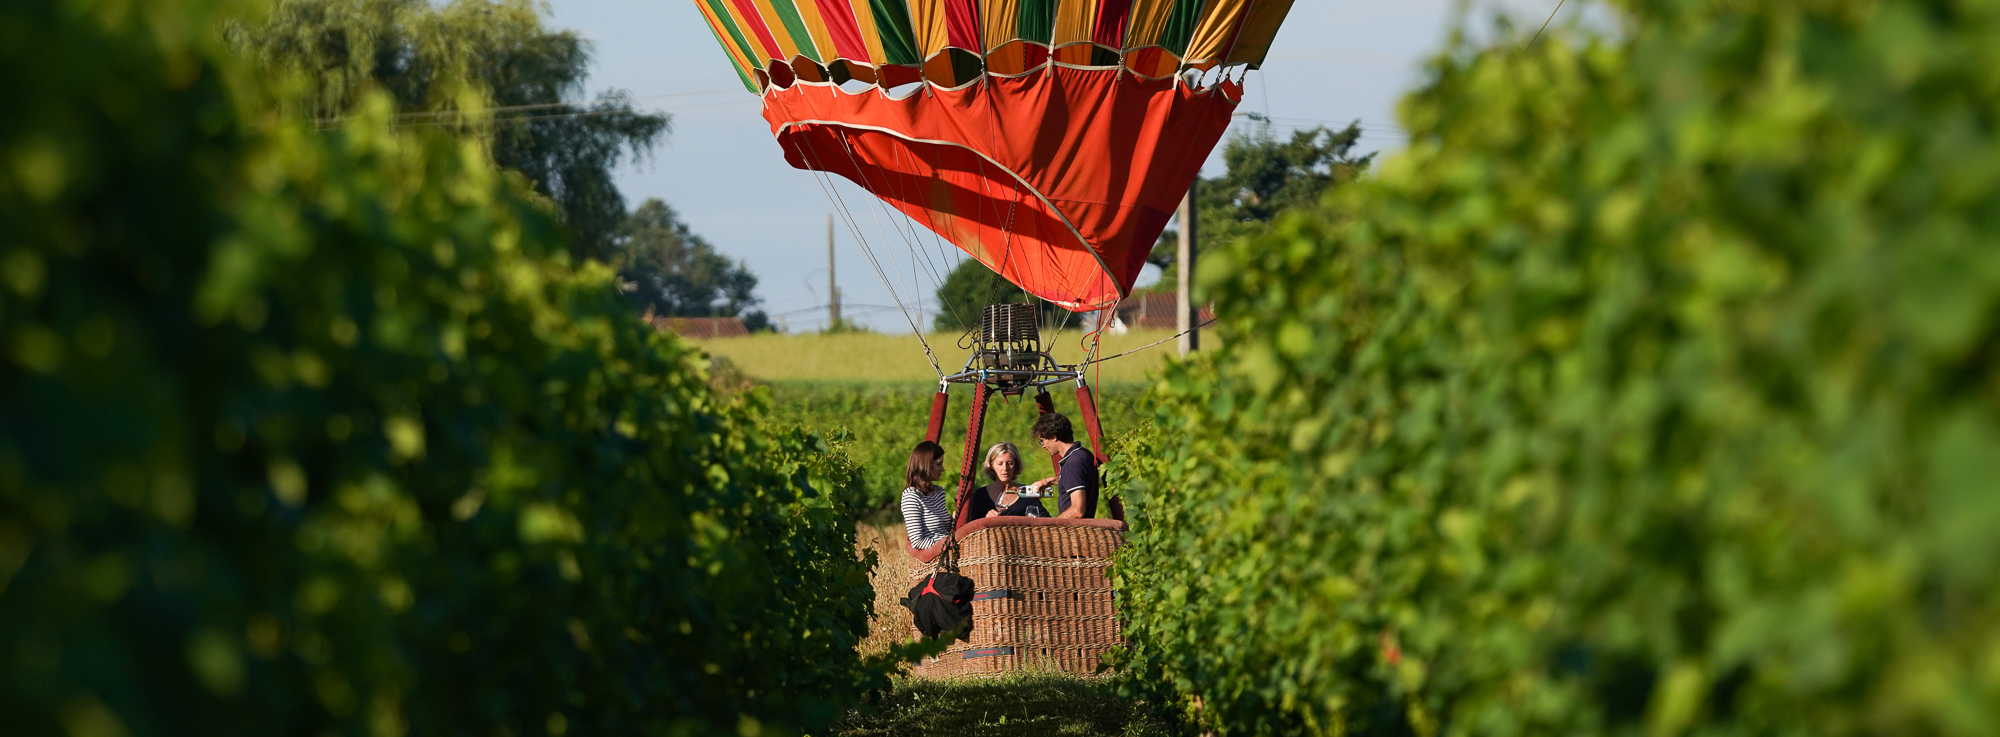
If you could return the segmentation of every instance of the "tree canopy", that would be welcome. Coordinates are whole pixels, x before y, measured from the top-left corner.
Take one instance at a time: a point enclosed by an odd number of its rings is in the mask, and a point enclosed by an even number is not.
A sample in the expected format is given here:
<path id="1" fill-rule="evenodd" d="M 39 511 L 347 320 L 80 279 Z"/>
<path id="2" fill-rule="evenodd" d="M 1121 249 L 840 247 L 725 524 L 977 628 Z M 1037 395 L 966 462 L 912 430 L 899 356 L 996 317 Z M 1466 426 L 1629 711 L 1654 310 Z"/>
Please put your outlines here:
<path id="1" fill-rule="evenodd" d="M 615 239 L 620 276 L 635 287 L 630 294 L 640 305 L 649 306 L 660 315 L 685 316 L 742 316 L 752 331 L 768 326 L 768 319 L 762 311 L 744 312 L 761 301 L 753 295 L 757 280 L 744 264 L 729 260 L 682 222 L 675 211 L 660 199 L 647 199 L 625 220 Z"/>
<path id="2" fill-rule="evenodd" d="M 1196 189 L 1201 248 L 1215 248 L 1241 237 L 1259 235 L 1280 212 L 1316 203 L 1330 187 L 1354 179 L 1373 159 L 1374 154 L 1355 156 L 1352 151 L 1362 138 L 1358 123 L 1337 131 L 1324 126 L 1293 131 L 1287 139 L 1275 136 L 1267 123 L 1228 138 L 1222 155 L 1228 168 L 1223 176 L 1199 179 Z M 1179 234 L 1177 228 L 1163 233 L 1147 261 L 1166 271 L 1161 285 L 1176 285 L 1177 276 L 1170 267 L 1175 263 Z"/>
<path id="3" fill-rule="evenodd" d="M 934 329 L 941 331 L 962 331 L 977 326 L 981 309 L 990 304 L 1019 303 L 1038 301 L 979 261 L 967 258 L 948 274 L 936 292 L 940 312 L 934 317 Z M 1042 324 L 1052 324 L 1064 320 L 1065 310 L 1042 302 L 1039 312 Z"/>
<path id="4" fill-rule="evenodd" d="M 424 0 L 280 0 L 260 25 L 234 25 L 227 33 L 234 47 L 264 68 L 297 73 L 286 111 L 330 124 L 342 120 L 367 91 L 381 90 L 395 100 L 398 127 L 438 126 L 483 140 L 497 165 L 520 173 L 550 202 L 571 230 L 570 251 L 576 256 L 610 260 L 615 254 L 614 241 L 627 216 L 625 203 L 613 180 L 613 169 L 628 157 L 641 160 L 670 129 L 668 115 L 637 111 L 625 91 L 608 92 L 589 102 L 581 99 L 590 61 L 590 43 L 573 32 L 545 27 L 541 8 L 528 0 L 456 0 L 438 6 Z"/>

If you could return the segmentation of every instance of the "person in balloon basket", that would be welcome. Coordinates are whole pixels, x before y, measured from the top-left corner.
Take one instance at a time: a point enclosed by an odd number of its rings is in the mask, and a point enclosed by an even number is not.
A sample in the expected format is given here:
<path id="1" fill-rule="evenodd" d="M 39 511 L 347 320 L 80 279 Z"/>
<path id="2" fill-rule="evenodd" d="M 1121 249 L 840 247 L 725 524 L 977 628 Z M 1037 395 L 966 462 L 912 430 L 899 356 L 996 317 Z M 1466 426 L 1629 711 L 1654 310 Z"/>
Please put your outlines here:
<path id="1" fill-rule="evenodd" d="M 918 550 L 928 549 L 950 537 L 953 531 L 954 520 L 948 507 L 944 488 L 937 483 L 944 475 L 944 452 L 941 446 L 927 439 L 917 444 L 911 452 L 906 470 L 906 487 L 901 496 L 900 507 L 905 523 L 909 545 Z"/>
<path id="2" fill-rule="evenodd" d="M 1057 495 L 1058 519 L 1089 519 L 1095 517 L 1099 490 L 1098 467 L 1092 451 L 1075 442 L 1071 424 L 1067 417 L 1059 413 L 1042 413 L 1031 431 L 1042 448 L 1057 457 L 1058 474 L 1038 481 L 1030 487 Z"/>
<path id="3" fill-rule="evenodd" d="M 1019 482 L 1019 474 L 1022 468 L 1021 453 L 1015 444 L 1003 441 L 993 445 L 986 454 L 984 466 L 991 483 L 974 492 L 969 501 L 968 519 L 1003 516 L 1046 517 L 1047 512 L 1038 499 L 1024 498 L 1020 494 L 1024 489 Z"/>

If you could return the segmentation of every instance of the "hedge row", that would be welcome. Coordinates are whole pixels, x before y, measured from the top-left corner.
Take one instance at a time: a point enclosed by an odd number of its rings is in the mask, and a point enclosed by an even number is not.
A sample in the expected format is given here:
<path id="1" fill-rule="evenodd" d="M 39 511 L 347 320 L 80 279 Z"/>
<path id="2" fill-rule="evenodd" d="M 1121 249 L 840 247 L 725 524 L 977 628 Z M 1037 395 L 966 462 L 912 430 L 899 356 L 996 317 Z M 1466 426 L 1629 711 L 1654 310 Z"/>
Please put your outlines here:
<path id="1" fill-rule="evenodd" d="M 0 152 L 0 546 L 0 710 L 10 734 L 98 736 L 174 734 L 733 734 L 820 728 L 886 678 L 855 654 L 872 598 L 845 501 L 858 489 L 858 470 L 809 434 L 767 431 L 763 396 L 712 393 L 691 349 L 642 327 L 618 298 L 606 267 L 566 265 L 559 228 L 520 180 L 492 169 L 477 145 L 391 129 L 388 105 L 379 98 L 332 131 L 270 117 L 264 82 L 217 47 L 219 8 L 201 0 L 0 4 Z"/>
<path id="2" fill-rule="evenodd" d="M 1201 280 L 1230 339 L 1203 364 L 1176 367 L 1157 385 L 1155 426 L 1114 450 L 1113 480 L 1136 497 L 1136 531 L 1116 570 L 1133 650 L 1123 662 L 1136 688 L 1227 734 L 1990 735 L 2000 731 L 2000 116 L 2000 10 L 1989 4 L 1900 0 L 1859 3 L 1675 0 L 1614 5 L 1614 39 L 1506 38 L 1486 49 L 1456 44 L 1428 66 L 1429 80 L 1401 106 L 1411 145 L 1368 179 L 1206 260 Z"/>

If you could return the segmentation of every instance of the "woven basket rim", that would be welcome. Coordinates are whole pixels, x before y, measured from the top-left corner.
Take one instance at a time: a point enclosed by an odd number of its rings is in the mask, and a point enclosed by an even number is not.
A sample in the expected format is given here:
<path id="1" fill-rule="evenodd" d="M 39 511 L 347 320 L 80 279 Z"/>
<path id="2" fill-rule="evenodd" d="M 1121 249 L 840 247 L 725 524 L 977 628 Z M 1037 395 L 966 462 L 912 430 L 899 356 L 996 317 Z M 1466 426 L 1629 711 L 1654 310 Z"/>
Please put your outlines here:
<path id="1" fill-rule="evenodd" d="M 953 534 L 962 544 L 969 536 L 987 529 L 1002 527 L 1037 527 L 1103 529 L 1122 533 L 1128 530 L 1125 521 L 1105 519 L 1071 519 L 1015 517 L 988 517 L 971 521 Z M 905 552 L 921 563 L 932 563 L 952 542 L 948 539 L 940 541 L 925 549 L 918 550 L 905 541 Z"/>

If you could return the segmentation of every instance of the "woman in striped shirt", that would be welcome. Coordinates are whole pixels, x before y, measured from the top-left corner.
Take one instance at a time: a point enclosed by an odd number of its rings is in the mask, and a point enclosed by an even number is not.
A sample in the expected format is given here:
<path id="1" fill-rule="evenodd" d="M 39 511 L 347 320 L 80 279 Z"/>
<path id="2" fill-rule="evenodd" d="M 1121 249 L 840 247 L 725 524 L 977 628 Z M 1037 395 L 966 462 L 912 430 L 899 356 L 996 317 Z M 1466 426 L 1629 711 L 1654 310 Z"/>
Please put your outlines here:
<path id="1" fill-rule="evenodd" d="M 937 443 L 927 440 L 917 444 L 911 453 L 906 472 L 906 488 L 903 492 L 900 505 L 910 546 L 919 550 L 928 549 L 952 535 L 953 520 L 947 508 L 945 491 L 937 482 L 944 474 L 944 451 Z"/>

